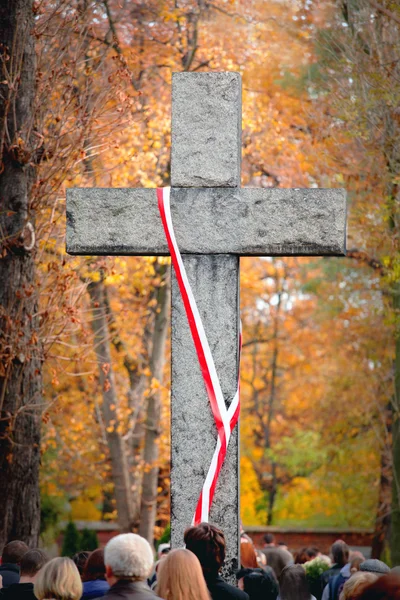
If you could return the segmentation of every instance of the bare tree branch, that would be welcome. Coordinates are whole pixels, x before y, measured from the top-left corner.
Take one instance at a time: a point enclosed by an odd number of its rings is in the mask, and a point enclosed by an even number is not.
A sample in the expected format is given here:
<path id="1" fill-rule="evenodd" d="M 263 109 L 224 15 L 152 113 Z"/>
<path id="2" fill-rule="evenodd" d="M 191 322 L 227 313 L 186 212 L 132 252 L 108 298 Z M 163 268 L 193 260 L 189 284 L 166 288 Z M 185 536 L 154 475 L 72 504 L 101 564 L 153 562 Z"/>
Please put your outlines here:
<path id="1" fill-rule="evenodd" d="M 379 271 L 382 275 L 384 272 L 384 267 L 381 261 L 376 258 L 371 256 L 366 252 L 357 248 L 351 248 L 347 250 L 346 256 L 349 258 L 354 259 L 361 263 L 365 264 L 369 266 L 373 269 Z"/>
<path id="2" fill-rule="evenodd" d="M 370 0 L 370 5 L 383 14 L 384 14 L 389 18 L 399 24 L 400 24 L 400 15 L 395 14 L 394 12 L 381 5 L 380 3 L 375 1 L 376 0 Z"/>

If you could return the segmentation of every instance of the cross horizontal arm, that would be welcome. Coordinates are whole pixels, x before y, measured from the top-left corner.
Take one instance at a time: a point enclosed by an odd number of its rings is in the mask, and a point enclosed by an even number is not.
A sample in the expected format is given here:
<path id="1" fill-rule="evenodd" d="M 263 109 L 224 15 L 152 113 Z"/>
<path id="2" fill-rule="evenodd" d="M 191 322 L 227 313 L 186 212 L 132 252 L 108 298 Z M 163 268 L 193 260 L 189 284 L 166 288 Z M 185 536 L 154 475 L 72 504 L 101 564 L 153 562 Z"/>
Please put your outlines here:
<path id="1" fill-rule="evenodd" d="M 209 188 L 171 188 L 171 210 L 177 241 L 182 254 L 234 254 L 244 256 L 322 255 L 345 255 L 346 195 L 343 189 Z M 125 188 L 116 189 L 96 188 L 76 188 L 67 190 L 67 253 L 82 255 L 169 255 L 168 248 L 158 209 L 155 189 Z"/>

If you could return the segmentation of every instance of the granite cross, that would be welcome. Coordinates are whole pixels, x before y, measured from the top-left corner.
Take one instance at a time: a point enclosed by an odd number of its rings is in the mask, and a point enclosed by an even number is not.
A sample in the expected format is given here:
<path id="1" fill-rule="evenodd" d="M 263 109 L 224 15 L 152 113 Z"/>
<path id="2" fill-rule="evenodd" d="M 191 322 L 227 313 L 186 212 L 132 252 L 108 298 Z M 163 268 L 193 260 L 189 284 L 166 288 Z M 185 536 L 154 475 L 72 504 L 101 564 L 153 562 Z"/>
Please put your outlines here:
<path id="1" fill-rule="evenodd" d="M 203 321 L 227 405 L 233 397 L 237 383 L 239 315 L 239 256 L 343 255 L 345 251 L 346 206 L 345 191 L 340 189 L 263 189 L 240 188 L 241 172 L 241 76 L 233 72 L 217 73 L 179 73 L 172 76 L 171 212 L 178 244 Z M 171 525 L 173 546 L 182 546 L 184 529 L 190 525 L 201 488 L 215 448 L 216 429 L 176 280 L 173 274 L 172 290 Z M 158 209 L 155 189 L 128 189 L 69 189 L 67 193 L 67 250 L 70 254 L 91 255 L 168 255 L 168 248 Z M 225 574 L 230 578 L 237 565 L 239 542 L 239 454 L 238 427 L 230 439 L 226 461 L 222 469 L 209 519 L 222 528 L 227 540 L 227 557 Z"/>

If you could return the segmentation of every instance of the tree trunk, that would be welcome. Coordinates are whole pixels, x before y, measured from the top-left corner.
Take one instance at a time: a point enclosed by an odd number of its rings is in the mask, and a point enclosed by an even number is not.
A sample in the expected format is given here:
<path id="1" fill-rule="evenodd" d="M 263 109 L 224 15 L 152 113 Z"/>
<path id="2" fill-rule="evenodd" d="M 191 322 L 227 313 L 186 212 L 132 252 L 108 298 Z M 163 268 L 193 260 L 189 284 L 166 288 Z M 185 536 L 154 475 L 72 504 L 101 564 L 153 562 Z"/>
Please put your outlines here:
<path id="1" fill-rule="evenodd" d="M 159 465 L 158 466 L 159 449 L 158 440 L 160 432 L 161 392 L 157 386 L 151 393 L 148 400 L 147 413 L 145 426 L 144 469 L 142 488 L 139 534 L 147 539 L 149 543 L 153 544 L 157 505 L 157 496 Z M 158 270 L 163 279 L 157 291 L 157 300 L 150 368 L 152 379 L 161 385 L 163 378 L 163 373 L 165 361 L 165 350 L 168 327 L 168 313 L 170 302 L 170 273 L 165 265 L 161 265 Z"/>
<path id="2" fill-rule="evenodd" d="M 269 492 L 268 504 L 267 511 L 267 526 L 271 526 L 273 521 L 273 511 L 277 493 L 278 489 L 277 475 L 276 470 L 277 472 L 277 464 L 273 461 L 271 465 L 271 486 Z"/>
<path id="3" fill-rule="evenodd" d="M 385 546 L 385 542 L 388 537 L 391 519 L 392 474 L 391 448 L 384 445 L 381 452 L 381 467 L 378 503 L 375 524 L 374 534 L 372 544 L 371 558 L 380 559 Z M 390 436 L 392 428 L 391 424 L 392 420 L 392 407 L 390 404 L 386 410 L 386 415 L 385 419 L 387 426 L 388 435 Z"/>
<path id="4" fill-rule="evenodd" d="M 154 324 L 154 316 L 151 310 L 145 322 L 142 338 L 142 347 L 135 357 L 132 356 L 119 334 L 116 322 L 110 305 L 107 288 L 103 287 L 105 301 L 107 308 L 107 325 L 111 341 L 117 351 L 124 354 L 124 365 L 129 378 L 129 385 L 128 400 L 129 408 L 132 412 L 129 422 L 129 431 L 128 440 L 125 446 L 127 454 L 128 466 L 130 473 L 133 526 L 134 530 L 138 529 L 140 521 L 141 494 L 144 463 L 143 457 L 145 433 L 144 423 L 145 417 L 145 392 L 148 385 L 148 376 L 145 372 L 150 362 L 150 353 Z"/>
<path id="5" fill-rule="evenodd" d="M 278 300 L 274 319 L 272 343 L 273 348 L 272 353 L 270 391 L 268 402 L 267 422 L 265 432 L 265 449 L 269 450 L 272 446 L 271 441 L 271 434 L 272 420 L 274 416 L 274 411 L 276 400 L 276 394 L 278 371 L 279 341 L 280 316 L 282 305 L 282 289 L 277 292 Z M 272 461 L 271 466 L 271 480 L 269 486 L 269 494 L 267 512 L 267 526 L 272 525 L 273 519 L 273 511 L 278 489 L 277 472 L 277 466 L 276 462 Z"/>
<path id="6" fill-rule="evenodd" d="M 107 304 L 105 300 L 104 284 L 102 280 L 96 282 L 91 282 L 88 287 L 92 308 L 92 329 L 94 333 L 94 344 L 99 370 L 99 378 L 103 396 L 102 410 L 106 427 L 108 445 L 110 453 L 112 480 L 114 484 L 114 488 L 118 517 L 118 521 L 122 531 L 131 531 L 133 523 L 133 507 L 131 493 L 131 485 L 129 469 L 125 445 L 121 435 L 118 431 L 118 418 L 116 410 L 118 403 L 118 399 L 111 359 L 107 313 Z"/>
<path id="7" fill-rule="evenodd" d="M 392 439 L 392 459 L 393 463 L 392 500 L 391 529 L 390 539 L 391 555 L 392 564 L 396 565 L 400 564 L 400 336 L 398 331 L 396 331 L 395 348 L 394 373 L 395 385 L 394 385 L 393 408 Z M 400 284 L 396 284 L 393 294 L 393 305 L 397 322 L 400 318 Z"/>
<path id="8" fill-rule="evenodd" d="M 32 32 L 34 26 L 31 0 L 1 0 L 0 5 L 0 47 L 2 68 L 0 90 L 0 469 L 0 551 L 5 543 L 12 539 L 20 539 L 32 546 L 37 546 L 40 524 L 40 501 L 38 481 L 39 472 L 42 389 L 42 349 L 37 337 L 38 324 L 37 310 L 38 300 L 33 252 L 34 246 L 34 218 L 29 203 L 35 172 L 32 145 L 33 110 L 36 70 L 35 48 Z"/>

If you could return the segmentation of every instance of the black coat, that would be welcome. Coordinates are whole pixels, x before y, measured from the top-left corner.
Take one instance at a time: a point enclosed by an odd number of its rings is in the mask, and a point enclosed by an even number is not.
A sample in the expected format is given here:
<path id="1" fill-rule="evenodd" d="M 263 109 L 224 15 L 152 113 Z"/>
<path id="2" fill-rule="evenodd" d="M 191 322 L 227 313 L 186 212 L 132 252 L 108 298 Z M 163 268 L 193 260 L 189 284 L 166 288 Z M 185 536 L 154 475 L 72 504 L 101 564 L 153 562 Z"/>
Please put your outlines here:
<path id="1" fill-rule="evenodd" d="M 18 583 L 20 578 L 20 569 L 18 565 L 10 563 L 5 563 L 0 565 L 0 574 L 2 577 L 2 583 L 4 589 L 12 584 Z"/>
<path id="2" fill-rule="evenodd" d="M 320 588 L 319 593 L 317 596 L 316 594 L 317 600 L 320 600 L 322 596 L 324 588 L 328 584 L 330 579 L 335 576 L 340 574 L 341 568 L 342 570 L 343 565 L 341 566 L 335 563 L 331 568 L 325 571 L 321 574 L 320 581 Z"/>
<path id="3" fill-rule="evenodd" d="M 217 576 L 213 578 L 207 578 L 206 581 L 208 589 L 213 600 L 249 600 L 248 594 L 241 590 L 225 582 L 220 576 Z"/>
<path id="4" fill-rule="evenodd" d="M 34 594 L 34 587 L 33 583 L 16 583 L 0 590 L 0 600 L 37 600 Z"/>
<path id="5" fill-rule="evenodd" d="M 120 579 L 114 584 L 104 596 L 104 600 L 154 600 L 159 598 L 148 586 L 146 582 L 142 581 L 136 581 L 124 580 Z"/>

